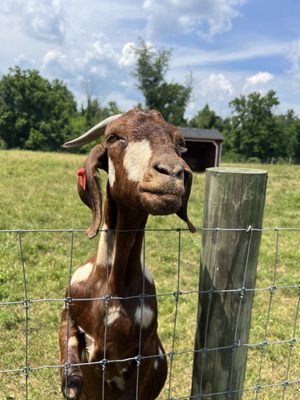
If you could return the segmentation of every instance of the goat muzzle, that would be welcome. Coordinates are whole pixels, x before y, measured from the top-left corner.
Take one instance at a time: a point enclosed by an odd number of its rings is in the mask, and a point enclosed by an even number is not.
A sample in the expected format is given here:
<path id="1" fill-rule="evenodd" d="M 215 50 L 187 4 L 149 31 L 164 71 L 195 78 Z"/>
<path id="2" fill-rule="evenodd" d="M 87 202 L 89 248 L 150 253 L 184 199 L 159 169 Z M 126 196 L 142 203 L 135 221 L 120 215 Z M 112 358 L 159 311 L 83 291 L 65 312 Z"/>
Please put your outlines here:
<path id="1" fill-rule="evenodd" d="M 144 178 L 140 185 L 140 190 L 142 202 L 147 212 L 153 215 L 165 215 L 174 213 L 178 211 L 182 204 L 182 197 L 185 191 L 184 182 L 184 168 L 178 157 L 168 154 L 164 154 L 152 160 L 149 170 L 144 176 Z"/>

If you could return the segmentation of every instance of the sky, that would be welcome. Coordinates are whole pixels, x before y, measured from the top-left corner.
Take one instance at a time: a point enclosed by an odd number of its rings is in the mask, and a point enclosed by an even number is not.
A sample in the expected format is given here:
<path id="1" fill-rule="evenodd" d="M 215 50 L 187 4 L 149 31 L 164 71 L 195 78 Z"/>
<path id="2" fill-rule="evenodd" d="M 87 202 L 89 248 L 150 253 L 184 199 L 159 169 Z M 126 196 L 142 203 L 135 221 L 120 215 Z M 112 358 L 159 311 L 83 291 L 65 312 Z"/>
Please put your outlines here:
<path id="1" fill-rule="evenodd" d="M 25 69 L 38 69 L 43 77 L 63 80 L 74 94 L 79 105 L 86 102 L 87 94 L 97 97 L 103 105 L 114 99 L 124 112 L 143 102 L 143 95 L 138 91 L 133 73 L 135 60 L 133 49 L 140 37 L 156 48 L 172 49 L 167 80 L 184 84 L 189 74 L 193 75 L 194 87 L 191 100 L 186 111 L 186 117 L 190 118 L 206 105 L 223 117 L 231 114 L 229 102 L 236 97 L 258 91 L 263 94 L 272 88 L 277 93 L 280 103 L 276 112 L 283 113 L 292 108 L 300 117 L 300 0 L 208 0 L 8 0 L 0 0 L 0 77 L 9 72 L 9 67 L 17 65 Z"/>

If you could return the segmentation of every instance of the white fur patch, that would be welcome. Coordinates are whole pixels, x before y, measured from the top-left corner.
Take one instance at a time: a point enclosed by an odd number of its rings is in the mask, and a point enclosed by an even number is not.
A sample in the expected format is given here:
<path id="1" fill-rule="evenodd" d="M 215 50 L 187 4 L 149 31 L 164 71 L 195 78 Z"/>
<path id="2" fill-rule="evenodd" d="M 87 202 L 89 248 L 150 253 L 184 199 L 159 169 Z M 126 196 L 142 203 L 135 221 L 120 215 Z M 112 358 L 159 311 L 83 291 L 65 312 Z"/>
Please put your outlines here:
<path id="1" fill-rule="evenodd" d="M 108 175 L 110 187 L 112 187 L 114 184 L 116 175 L 115 170 L 114 164 L 113 163 L 109 156 L 108 158 Z"/>
<path id="2" fill-rule="evenodd" d="M 116 383 L 117 386 L 120 391 L 124 391 L 125 389 L 125 379 L 121 377 L 117 376 L 114 376 L 114 377 L 106 382 L 111 383 L 113 382 Z"/>
<path id="3" fill-rule="evenodd" d="M 122 368 L 120 372 L 121 374 L 125 374 L 128 370 L 129 369 L 125 367 L 123 368 Z"/>
<path id="4" fill-rule="evenodd" d="M 142 310 L 142 307 L 140 306 L 138 307 L 137 308 L 135 314 L 135 322 L 140 325 L 145 329 L 149 327 L 152 322 L 154 317 L 154 313 L 152 309 L 148 306 L 144 306 Z"/>
<path id="5" fill-rule="evenodd" d="M 77 347 L 78 343 L 78 340 L 76 336 L 71 336 L 68 341 L 68 346 L 71 347 Z"/>
<path id="6" fill-rule="evenodd" d="M 67 397 L 71 399 L 75 398 L 76 394 L 76 393 L 75 389 L 71 388 L 69 388 L 65 391 L 67 392 L 65 393 Z"/>
<path id="7" fill-rule="evenodd" d="M 145 277 L 148 281 L 148 282 L 152 284 L 153 282 L 153 278 L 151 273 L 145 264 L 145 266 L 142 265 L 142 271 Z"/>
<path id="8" fill-rule="evenodd" d="M 86 280 L 89 276 L 93 268 L 93 263 L 90 262 L 78 268 L 73 275 L 71 280 L 71 284 L 76 283 L 82 282 Z"/>
<path id="9" fill-rule="evenodd" d="M 94 338 L 85 332 L 85 336 L 86 346 L 87 357 L 88 361 L 91 361 L 95 351 L 95 342 Z"/>
<path id="10" fill-rule="evenodd" d="M 90 362 L 95 350 L 95 341 L 93 337 L 85 332 L 80 326 L 78 326 L 78 330 L 82 333 L 83 333 L 85 337 L 86 347 L 85 351 L 86 349 L 87 360 Z"/>
<path id="11" fill-rule="evenodd" d="M 152 155 L 152 151 L 150 143 L 147 139 L 143 139 L 142 141 L 129 143 L 126 149 L 124 160 L 124 166 L 127 173 L 129 179 L 135 182 L 139 182 L 142 180 L 145 173 L 148 168 L 149 162 Z"/>
<path id="12" fill-rule="evenodd" d="M 79 325 L 77 326 L 80 333 L 85 333 L 85 332 Z"/>
<path id="13" fill-rule="evenodd" d="M 159 363 L 156 359 L 154 362 L 154 369 L 156 369 L 157 371 L 159 364 Z"/>
<path id="14" fill-rule="evenodd" d="M 110 231 L 104 231 L 108 228 L 107 227 L 105 223 L 102 228 L 102 231 L 100 237 L 96 264 L 102 266 L 103 268 L 107 268 L 107 267 L 112 265 L 114 257 L 114 247 L 115 233 Z"/>
<path id="15" fill-rule="evenodd" d="M 108 309 L 107 320 L 107 325 L 110 325 L 114 323 L 120 316 L 120 307 L 113 306 Z"/>

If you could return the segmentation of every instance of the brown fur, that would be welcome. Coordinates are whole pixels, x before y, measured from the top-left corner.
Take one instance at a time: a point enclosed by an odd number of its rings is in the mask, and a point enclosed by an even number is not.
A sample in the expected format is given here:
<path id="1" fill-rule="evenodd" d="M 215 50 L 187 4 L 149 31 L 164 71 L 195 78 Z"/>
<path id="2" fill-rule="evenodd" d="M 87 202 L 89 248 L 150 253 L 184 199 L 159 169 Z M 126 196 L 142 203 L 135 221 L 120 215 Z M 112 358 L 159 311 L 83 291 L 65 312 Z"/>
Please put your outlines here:
<path id="1" fill-rule="evenodd" d="M 62 372 L 62 390 L 65 398 L 80 400 L 102 400 L 102 381 L 104 381 L 105 398 L 112 400 L 136 399 L 137 361 L 133 358 L 139 355 L 139 339 L 141 331 L 141 361 L 138 374 L 138 400 L 152 400 L 157 398 L 164 384 L 167 373 L 167 363 L 163 348 L 157 333 L 157 306 L 154 283 L 145 278 L 140 259 L 145 226 L 148 214 L 164 214 L 177 213 L 188 225 L 190 229 L 195 230 L 187 216 L 187 206 L 192 180 L 192 173 L 180 155 L 180 146 L 184 145 L 183 139 L 178 129 L 164 121 L 159 113 L 155 111 L 132 110 L 110 124 L 105 131 L 106 142 L 93 148 L 84 165 L 87 179 L 86 191 L 78 185 L 79 194 L 84 203 L 91 208 L 93 216 L 92 225 L 87 231 L 89 238 L 96 235 L 102 219 L 100 185 L 95 173 L 99 167 L 108 171 L 108 155 L 112 161 L 115 169 L 115 183 L 111 186 L 108 182 L 104 211 L 104 221 L 109 230 L 115 230 L 114 239 L 115 256 L 110 266 L 97 265 L 96 256 L 88 260 L 92 265 L 92 271 L 85 280 L 75 282 L 68 288 L 67 295 L 73 299 L 83 299 L 108 297 L 106 303 L 103 299 L 88 301 L 72 301 L 63 313 L 60 334 L 61 364 L 72 364 Z M 124 167 L 124 154 L 129 143 L 138 142 L 148 140 L 152 151 L 149 163 L 140 182 L 128 179 L 128 174 Z M 142 329 L 136 318 L 137 308 L 141 306 L 141 293 L 151 296 L 142 299 L 149 318 L 148 323 Z M 71 366 L 75 364 L 104 360 L 109 360 L 103 372 L 100 364 L 92 366 Z M 117 317 L 105 329 L 105 320 L 108 310 L 118 310 Z M 92 359 L 87 360 L 86 350 L 89 336 L 94 339 Z M 68 336 L 78 338 L 72 340 L 72 346 L 67 346 Z M 112 360 L 125 360 L 129 358 L 134 360 L 128 361 L 112 362 Z"/>

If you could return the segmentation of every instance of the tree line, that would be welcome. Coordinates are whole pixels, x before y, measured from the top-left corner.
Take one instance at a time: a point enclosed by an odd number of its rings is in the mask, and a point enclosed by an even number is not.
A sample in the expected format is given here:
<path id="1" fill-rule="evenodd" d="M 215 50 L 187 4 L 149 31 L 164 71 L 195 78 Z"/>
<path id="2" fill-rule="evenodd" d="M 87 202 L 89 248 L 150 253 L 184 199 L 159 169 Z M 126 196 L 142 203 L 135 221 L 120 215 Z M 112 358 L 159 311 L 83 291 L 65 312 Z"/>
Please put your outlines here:
<path id="1" fill-rule="evenodd" d="M 276 112 L 280 103 L 276 92 L 271 90 L 265 95 L 255 92 L 235 98 L 229 104 L 232 110 L 231 116 L 222 118 L 207 104 L 188 121 L 184 115 L 192 94 L 193 84 L 193 76 L 188 74 L 185 85 L 174 82 L 170 83 L 166 80 L 171 54 L 171 50 L 150 48 L 144 41 L 140 40 L 135 52 L 136 61 L 133 73 L 137 83 L 137 87 L 144 96 L 144 104 L 136 104 L 137 107 L 153 108 L 159 110 L 166 120 L 178 126 L 184 126 L 197 128 L 216 129 L 224 135 L 223 156 L 229 161 L 254 161 L 269 162 L 283 160 L 292 160 L 300 162 L 300 120 L 292 109 L 281 115 Z M 0 81 L 0 148 L 5 149 L 15 148 L 46 151 L 60 151 L 62 143 L 79 135 L 101 120 L 121 111 L 116 102 L 110 102 L 105 106 L 96 98 L 87 94 L 86 104 L 78 107 L 74 96 L 65 83 L 56 79 L 52 81 L 43 78 L 37 70 L 23 70 L 15 65 Z M 78 151 L 88 151 L 87 147 Z"/>

